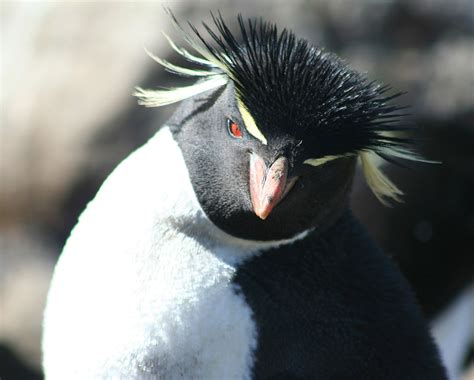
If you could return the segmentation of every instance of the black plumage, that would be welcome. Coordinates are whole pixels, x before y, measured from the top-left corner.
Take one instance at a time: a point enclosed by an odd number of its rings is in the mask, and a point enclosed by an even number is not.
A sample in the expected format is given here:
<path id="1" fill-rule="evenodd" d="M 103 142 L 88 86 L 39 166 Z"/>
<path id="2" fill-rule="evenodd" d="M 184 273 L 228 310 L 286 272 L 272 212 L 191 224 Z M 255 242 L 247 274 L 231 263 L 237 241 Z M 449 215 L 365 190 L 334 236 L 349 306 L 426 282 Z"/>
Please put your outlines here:
<path id="1" fill-rule="evenodd" d="M 265 135 L 281 131 L 290 133 L 298 138 L 312 138 L 311 151 L 307 153 L 312 157 L 356 153 L 365 150 L 380 151 L 379 148 L 403 149 L 413 141 L 405 135 L 412 128 L 400 122 L 401 112 L 405 107 L 392 103 L 401 93 L 390 93 L 390 86 L 382 85 L 351 69 L 336 55 L 314 47 L 305 40 L 297 38 L 292 32 L 286 29 L 279 31 L 276 25 L 257 19 L 244 20 L 238 15 L 239 37 L 231 31 L 220 14 L 212 17 L 217 33 L 204 22 L 204 27 L 217 47 L 213 46 L 195 27 L 191 25 L 193 31 L 214 59 L 220 62 L 233 82 L 237 93 Z"/>
<path id="2" fill-rule="evenodd" d="M 407 283 L 387 256 L 376 247 L 366 231 L 350 213 L 346 212 L 338 221 L 324 231 L 319 231 L 292 245 L 273 249 L 247 262 L 240 267 L 234 281 L 238 286 L 253 311 L 259 334 L 254 373 L 255 379 L 374 379 L 434 380 L 446 378 L 434 345 L 427 333 L 425 323 Z"/>

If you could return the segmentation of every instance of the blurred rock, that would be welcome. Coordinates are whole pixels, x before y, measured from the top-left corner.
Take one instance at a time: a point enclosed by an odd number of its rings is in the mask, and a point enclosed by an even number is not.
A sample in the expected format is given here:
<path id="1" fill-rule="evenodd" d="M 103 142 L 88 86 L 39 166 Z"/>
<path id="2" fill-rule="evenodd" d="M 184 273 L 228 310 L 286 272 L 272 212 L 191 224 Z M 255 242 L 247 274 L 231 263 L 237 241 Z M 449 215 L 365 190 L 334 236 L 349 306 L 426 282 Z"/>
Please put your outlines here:
<path id="1" fill-rule="evenodd" d="M 474 365 L 473 363 L 466 371 L 466 372 L 462 378 L 462 380 L 474 380 Z"/>
<path id="2" fill-rule="evenodd" d="M 9 347 L 27 363 L 34 368 L 40 368 L 41 360 L 40 346 L 42 319 L 46 296 L 55 262 L 54 258 L 60 248 L 49 242 L 40 234 L 33 230 L 5 229 L 0 232 L 0 268 L 1 290 L 0 315 L 1 319 L 0 328 L 0 344 Z"/>
<path id="3" fill-rule="evenodd" d="M 0 344 L 0 375 L 2 379 L 8 380 L 12 379 L 31 380 L 39 380 L 43 378 L 40 370 L 36 370 L 31 368 L 20 359 L 15 353 L 11 351 L 9 347 L 4 345 Z"/>
<path id="4" fill-rule="evenodd" d="M 79 177 L 91 153 L 92 144 L 101 126 L 105 126 L 120 110 L 132 101 L 131 94 L 133 88 L 145 75 L 151 63 L 143 53 L 143 45 L 160 50 L 165 41 L 156 37 L 166 20 L 159 3 L 147 2 L 138 4 L 123 2 L 111 6 L 105 3 L 73 2 L 68 3 L 46 2 L 2 2 L 2 120 L 1 124 L 2 146 L 0 203 L 2 210 L 0 224 L 32 219 L 50 223 L 58 219 L 56 204 L 71 190 L 70 186 Z"/>

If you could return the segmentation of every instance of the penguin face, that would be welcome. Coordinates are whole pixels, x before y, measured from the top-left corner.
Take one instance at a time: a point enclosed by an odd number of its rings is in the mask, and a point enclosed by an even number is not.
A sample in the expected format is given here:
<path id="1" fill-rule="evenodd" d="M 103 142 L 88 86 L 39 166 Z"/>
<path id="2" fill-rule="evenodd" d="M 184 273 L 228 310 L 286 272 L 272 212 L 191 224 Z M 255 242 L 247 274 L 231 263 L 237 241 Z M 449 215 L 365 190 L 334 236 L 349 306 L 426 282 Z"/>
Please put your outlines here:
<path id="1" fill-rule="evenodd" d="M 398 125 L 400 107 L 391 103 L 398 94 L 386 95 L 390 88 L 372 81 L 350 68 L 335 55 L 314 47 L 285 29 L 280 32 L 275 25 L 259 20 L 245 20 L 238 16 L 240 36 L 234 35 L 221 16 L 213 17 L 215 30 L 203 23 L 210 41 L 191 25 L 193 35 L 186 33 L 170 12 L 174 25 L 197 55 L 179 47 L 168 38 L 172 48 L 187 60 L 199 65 L 204 69 L 191 69 L 177 66 L 152 55 L 153 59 L 170 71 L 182 75 L 200 78 L 194 85 L 180 88 L 153 90 L 137 89 L 136 95 L 144 106 L 161 106 L 185 100 L 172 119 L 174 135 L 181 147 L 197 197 L 207 215 L 220 228 L 234 236 L 256 240 L 277 240 L 289 238 L 311 228 L 321 228 L 333 222 L 346 207 L 356 158 L 360 158 L 367 182 L 378 199 L 385 203 L 387 198 L 397 201 L 402 193 L 380 170 L 370 158 L 377 155 L 387 160 L 391 157 L 423 161 L 405 145 L 411 142 L 406 136 L 407 126 Z"/>
<path id="2" fill-rule="evenodd" d="M 332 161 L 316 167 L 306 164 L 305 160 L 318 154 L 318 149 L 313 149 L 313 140 L 308 138 L 308 145 L 300 136 L 287 133 L 292 127 L 274 128 L 266 136 L 266 145 L 247 130 L 238 104 L 233 83 L 209 94 L 205 94 L 187 101 L 177 110 L 176 115 L 188 115 L 183 119 L 177 116 L 171 122 L 177 125 L 175 134 L 182 151 L 196 195 L 203 209 L 214 224 L 231 235 L 242 238 L 256 240 L 277 240 L 290 238 L 310 228 L 328 224 L 336 218 L 346 206 L 354 169 L 355 159 L 351 157 Z"/>

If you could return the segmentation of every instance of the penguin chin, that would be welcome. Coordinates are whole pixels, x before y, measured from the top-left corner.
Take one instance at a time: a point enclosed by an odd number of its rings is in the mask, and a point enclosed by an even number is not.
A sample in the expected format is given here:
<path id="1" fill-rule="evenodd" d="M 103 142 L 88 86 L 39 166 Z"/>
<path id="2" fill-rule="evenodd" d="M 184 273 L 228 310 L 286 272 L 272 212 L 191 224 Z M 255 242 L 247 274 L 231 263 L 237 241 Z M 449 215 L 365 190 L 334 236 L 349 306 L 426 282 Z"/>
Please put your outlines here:
<path id="1" fill-rule="evenodd" d="M 294 180 L 293 189 L 289 189 L 285 197 L 274 208 L 267 218 L 263 219 L 256 215 L 251 205 L 234 213 L 226 215 L 223 219 L 222 215 L 206 214 L 216 227 L 228 234 L 236 238 L 247 240 L 265 242 L 287 240 L 291 240 L 305 232 L 316 228 L 320 223 L 318 215 L 313 212 L 307 212 L 305 215 L 298 211 L 301 206 L 297 208 L 299 201 L 298 181 Z"/>
<path id="2" fill-rule="evenodd" d="M 331 176 L 331 183 L 335 186 L 314 187 L 315 176 L 302 175 L 297 178 L 289 177 L 293 183 L 285 190 L 286 194 L 274 208 L 265 220 L 260 219 L 253 211 L 250 198 L 247 204 L 234 212 L 227 214 L 224 218 L 218 214 L 208 214 L 208 216 L 215 225 L 227 233 L 235 237 L 249 240 L 266 241 L 274 241 L 292 239 L 303 232 L 316 229 L 322 231 L 334 223 L 349 206 L 350 187 L 352 182 L 352 177 L 355 167 L 351 162 L 346 165 L 340 165 L 339 169 L 346 175 L 336 178 Z M 316 176 L 324 183 L 326 181 L 322 172 Z"/>

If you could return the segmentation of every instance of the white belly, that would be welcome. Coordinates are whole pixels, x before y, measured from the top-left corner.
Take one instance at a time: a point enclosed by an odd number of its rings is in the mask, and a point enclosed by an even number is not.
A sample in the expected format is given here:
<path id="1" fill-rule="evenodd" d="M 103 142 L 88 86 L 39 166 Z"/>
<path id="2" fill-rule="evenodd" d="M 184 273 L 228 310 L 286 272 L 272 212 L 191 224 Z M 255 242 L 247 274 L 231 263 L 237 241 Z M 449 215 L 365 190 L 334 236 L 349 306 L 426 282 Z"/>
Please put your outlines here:
<path id="1" fill-rule="evenodd" d="M 231 244 L 240 241 L 225 234 L 212 225 L 202 212 L 192 190 L 181 154 L 169 131 L 165 127 L 146 145 L 133 154 L 118 167 L 105 183 L 94 200 L 85 211 L 67 243 L 56 269 L 46 309 L 43 345 L 45 371 L 48 379 L 97 378 L 173 378 L 240 379 L 249 377 L 252 364 L 252 353 L 255 346 L 255 328 L 250 309 L 236 292 L 231 282 L 237 263 L 253 251 L 248 244 Z"/>

